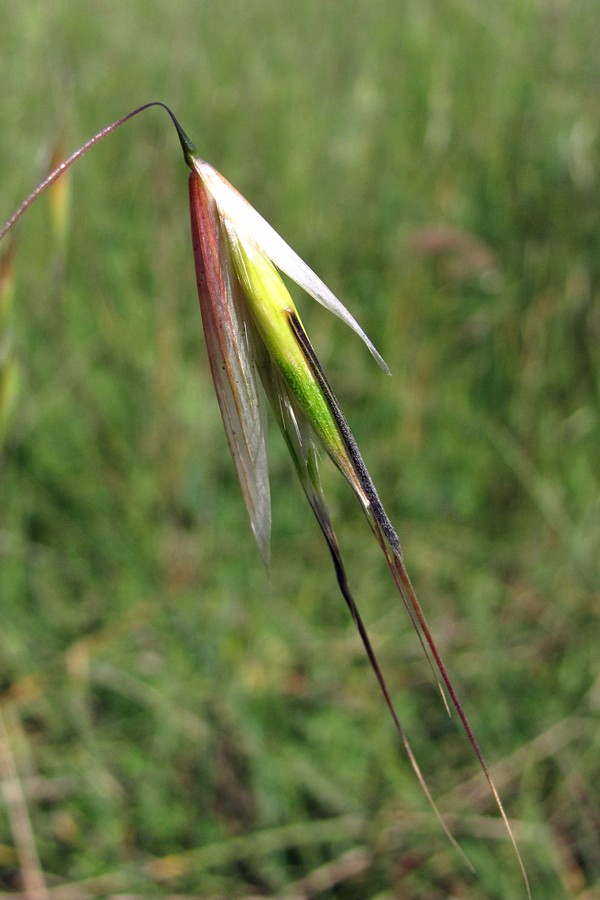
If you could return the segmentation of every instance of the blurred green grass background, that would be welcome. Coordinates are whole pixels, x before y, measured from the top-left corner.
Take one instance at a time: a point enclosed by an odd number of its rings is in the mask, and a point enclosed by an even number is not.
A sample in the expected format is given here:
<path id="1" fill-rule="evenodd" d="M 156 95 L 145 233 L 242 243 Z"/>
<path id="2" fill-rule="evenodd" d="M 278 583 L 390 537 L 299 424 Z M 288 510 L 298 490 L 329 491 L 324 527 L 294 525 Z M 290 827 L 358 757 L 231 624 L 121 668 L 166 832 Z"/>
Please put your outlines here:
<path id="1" fill-rule="evenodd" d="M 4 7 L 0 43 L 0 219 L 4 219 L 43 174 L 57 145 L 65 155 L 104 124 L 151 98 L 169 102 L 205 157 L 242 191 L 346 302 L 389 362 L 394 378 L 384 379 L 354 335 L 313 303 L 298 298 L 301 312 L 403 543 L 410 573 L 500 787 L 537 897 L 594 897 L 600 885 L 598 682 L 600 279 L 599 213 L 600 24 L 595 2 L 430 0 L 282 0 L 71 4 L 36 0 Z M 20 391 L 0 457 L 0 709 L 5 723 L 4 804 L 0 806 L 0 884 L 5 894 L 23 895 L 6 754 L 15 761 L 49 895 L 64 898 L 119 896 L 418 898 L 524 896 L 518 870 L 467 743 L 444 710 L 388 574 L 350 493 L 327 465 L 324 476 L 352 582 L 403 720 L 436 797 L 478 871 L 469 873 L 451 849 L 414 782 L 336 586 L 327 553 L 299 491 L 278 434 L 271 441 L 274 524 L 271 580 L 262 572 L 228 454 L 205 357 L 190 248 L 185 170 L 173 130 L 163 114 L 154 109 L 97 147 L 73 170 L 66 235 L 53 226 L 48 200 L 31 209 L 16 234 L 12 310 L 5 326 L 20 363 Z"/>

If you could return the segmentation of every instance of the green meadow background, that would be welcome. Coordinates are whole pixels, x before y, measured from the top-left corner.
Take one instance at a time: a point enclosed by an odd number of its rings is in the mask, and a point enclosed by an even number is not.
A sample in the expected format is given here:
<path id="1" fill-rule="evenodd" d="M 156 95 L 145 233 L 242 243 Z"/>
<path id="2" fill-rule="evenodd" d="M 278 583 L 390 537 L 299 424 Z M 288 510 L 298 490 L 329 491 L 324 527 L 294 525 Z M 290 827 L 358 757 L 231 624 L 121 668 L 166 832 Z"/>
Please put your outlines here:
<path id="1" fill-rule="evenodd" d="M 53 152 L 65 156 L 102 126 L 149 99 L 169 102 L 205 157 L 242 191 L 349 306 L 387 359 L 394 377 L 383 377 L 356 336 L 314 303 L 298 295 L 300 311 L 403 543 L 408 568 L 503 797 L 537 898 L 596 897 L 600 890 L 599 725 L 600 431 L 600 20 L 597 2 L 560 0 L 319 0 L 30 2 L 4 4 L 0 32 L 0 221 L 45 174 Z M 3 896 L 95 897 L 512 898 L 525 896 L 519 869 L 466 739 L 446 713 L 385 565 L 351 492 L 325 460 L 324 479 L 351 580 L 400 714 L 434 795 L 477 871 L 472 875 L 446 839 L 415 781 L 339 593 L 326 551 L 275 428 L 270 438 L 273 503 L 272 572 L 267 578 L 251 536 L 212 390 L 199 315 L 189 235 L 186 172 L 174 131 L 163 112 L 152 109 L 80 160 L 65 188 L 32 207 L 17 229 L 2 295 L 2 371 L 20 372 L 17 399 L 6 415 L 0 462 L 0 884 Z"/>

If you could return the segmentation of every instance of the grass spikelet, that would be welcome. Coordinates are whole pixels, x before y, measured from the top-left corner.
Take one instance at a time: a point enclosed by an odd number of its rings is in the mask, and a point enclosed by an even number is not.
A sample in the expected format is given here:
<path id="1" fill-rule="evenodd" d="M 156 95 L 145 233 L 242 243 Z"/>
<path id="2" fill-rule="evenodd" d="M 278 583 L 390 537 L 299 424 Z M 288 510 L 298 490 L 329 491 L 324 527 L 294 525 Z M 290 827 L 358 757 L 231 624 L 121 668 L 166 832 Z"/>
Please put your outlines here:
<path id="1" fill-rule="evenodd" d="M 390 373 L 385 362 L 353 315 L 272 227 L 210 164 L 200 158 L 172 111 L 162 103 L 148 103 L 105 127 L 56 168 L 28 197 L 0 231 L 2 238 L 44 189 L 51 188 L 55 233 L 65 239 L 69 193 L 59 191 L 58 178 L 97 142 L 149 107 L 157 105 L 166 111 L 175 125 L 188 168 L 192 241 L 202 319 L 213 380 L 227 438 L 251 524 L 263 562 L 268 568 L 271 509 L 265 425 L 267 401 L 283 436 L 302 487 L 331 555 L 338 585 L 355 624 L 384 699 L 422 790 L 451 841 L 457 846 L 430 793 L 399 718 L 351 588 L 329 512 L 319 472 L 321 453 L 327 454 L 348 482 L 382 551 L 394 583 L 440 687 L 446 691 L 483 772 L 518 861 L 526 891 L 530 897 L 527 874 L 499 793 L 408 575 L 399 537 L 387 514 L 340 405 L 319 360 L 280 272 L 294 280 L 306 293 L 336 315 L 358 335 L 384 372 Z M 6 398 L 14 391 L 14 375 L 8 367 Z"/>

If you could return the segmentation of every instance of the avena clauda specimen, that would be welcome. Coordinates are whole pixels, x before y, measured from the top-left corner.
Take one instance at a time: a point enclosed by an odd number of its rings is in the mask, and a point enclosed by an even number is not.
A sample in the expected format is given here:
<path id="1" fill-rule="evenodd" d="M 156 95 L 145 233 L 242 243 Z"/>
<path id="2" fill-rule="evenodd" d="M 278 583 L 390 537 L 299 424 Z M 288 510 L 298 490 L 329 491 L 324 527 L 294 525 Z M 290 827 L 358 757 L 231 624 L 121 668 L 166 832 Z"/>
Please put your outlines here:
<path id="1" fill-rule="evenodd" d="M 282 433 L 301 484 L 327 544 L 333 563 L 338 585 L 351 614 L 391 716 L 419 782 L 448 837 L 464 857 L 438 811 L 401 724 L 352 593 L 319 476 L 319 458 L 323 449 L 348 481 L 383 552 L 392 577 L 445 699 L 445 692 L 456 711 L 485 776 L 515 852 L 528 897 L 530 890 L 525 868 L 498 791 L 428 625 L 408 575 L 398 535 L 386 513 L 347 422 L 305 330 L 297 310 L 279 272 L 284 273 L 312 297 L 343 320 L 360 336 L 382 369 L 389 374 L 389 368 L 355 319 L 322 281 L 260 215 L 211 165 L 201 159 L 170 108 L 158 101 L 141 106 L 101 130 L 58 166 L 33 191 L 0 230 L 1 240 L 36 198 L 97 142 L 146 109 L 157 105 L 166 111 L 175 125 L 188 169 L 192 241 L 203 326 L 213 380 L 232 457 L 260 555 L 268 568 L 271 513 L 265 428 L 265 396 Z"/>

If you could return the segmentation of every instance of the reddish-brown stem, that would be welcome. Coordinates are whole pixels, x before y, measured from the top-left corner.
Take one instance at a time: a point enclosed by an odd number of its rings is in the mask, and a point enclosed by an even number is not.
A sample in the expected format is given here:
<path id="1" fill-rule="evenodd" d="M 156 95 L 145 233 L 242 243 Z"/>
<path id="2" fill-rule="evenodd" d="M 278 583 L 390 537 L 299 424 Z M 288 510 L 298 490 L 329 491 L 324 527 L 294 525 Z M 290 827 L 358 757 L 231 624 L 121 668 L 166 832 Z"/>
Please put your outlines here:
<path id="1" fill-rule="evenodd" d="M 194 148 L 192 143 L 183 130 L 175 115 L 167 105 L 159 101 L 152 101 L 135 109 L 102 129 L 89 139 L 64 161 L 54 168 L 44 180 L 32 191 L 0 229 L 0 241 L 21 216 L 41 194 L 75 162 L 102 139 L 142 112 L 152 107 L 160 107 L 167 112 L 176 128 L 187 161 Z"/>

